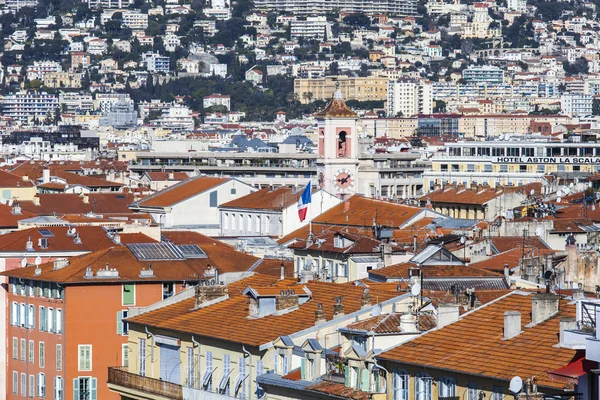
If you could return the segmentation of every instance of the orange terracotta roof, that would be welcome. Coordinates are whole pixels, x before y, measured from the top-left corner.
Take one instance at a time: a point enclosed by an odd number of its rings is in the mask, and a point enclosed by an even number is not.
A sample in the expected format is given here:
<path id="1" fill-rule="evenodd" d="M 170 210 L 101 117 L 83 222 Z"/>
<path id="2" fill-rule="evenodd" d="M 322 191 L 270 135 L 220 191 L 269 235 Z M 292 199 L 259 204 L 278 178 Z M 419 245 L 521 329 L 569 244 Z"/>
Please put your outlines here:
<path id="1" fill-rule="evenodd" d="M 191 178 L 158 192 L 135 203 L 135 205 L 143 207 L 168 207 L 220 185 L 228 181 L 230 179 L 228 178 L 204 177 L 200 176 L 199 177 Z"/>
<path id="2" fill-rule="evenodd" d="M 432 192 L 420 198 L 421 203 L 430 200 L 432 204 L 439 203 L 469 204 L 478 205 L 482 205 L 505 193 L 522 193 L 528 196 L 532 188 L 537 194 L 541 193 L 541 184 L 534 183 L 526 185 L 513 187 L 492 188 L 488 186 L 483 186 L 467 188 L 463 186 L 456 186 L 449 187 Z"/>
<path id="3" fill-rule="evenodd" d="M 497 277 L 502 275 L 500 274 L 472 266 L 454 265 L 444 265 L 426 266 L 422 265 L 420 268 L 425 277 L 429 278 L 440 277 Z M 408 262 L 406 263 L 401 263 L 375 270 L 371 270 L 369 274 L 387 278 L 409 278 L 409 269 L 416 267 L 416 264 Z"/>
<path id="4" fill-rule="evenodd" d="M 323 381 L 306 387 L 304 390 L 327 394 L 327 395 L 334 396 L 337 398 L 342 398 L 356 400 L 369 400 L 373 397 L 371 394 L 363 391 L 352 388 L 348 388 L 343 384 L 330 381 Z"/>
<path id="5" fill-rule="evenodd" d="M 291 288 L 296 289 L 306 286 L 312 294 L 311 300 L 302 304 L 292 311 L 279 315 L 270 315 L 260 318 L 249 318 L 249 306 L 248 299 L 244 296 L 235 296 L 226 300 L 210 306 L 191 311 L 194 306 L 195 299 L 184 300 L 166 307 L 130 318 L 129 322 L 168 330 L 172 330 L 232 342 L 258 346 L 274 340 L 283 335 L 288 335 L 314 326 L 315 311 L 320 302 L 328 320 L 332 318 L 334 305 L 337 297 L 342 296 L 346 314 L 356 311 L 361 309 L 361 296 L 363 292 L 363 288 L 324 282 L 310 282 L 300 285 L 293 281 L 287 280 L 276 285 L 282 288 Z M 399 295 L 386 292 L 372 291 L 371 297 L 384 301 Z"/>
<path id="6" fill-rule="evenodd" d="M 36 215 L 22 210 L 20 214 L 14 214 L 12 206 L 5 205 L 0 203 L 0 228 L 4 229 L 11 228 L 17 229 L 18 225 L 18 221 L 21 220 L 31 218 Z"/>
<path id="7" fill-rule="evenodd" d="M 279 211 L 295 203 L 302 194 L 302 191 L 296 192 L 291 188 L 287 187 L 281 187 L 271 191 L 268 187 L 255 192 L 223 204 L 219 207 L 269 210 L 277 210 Z"/>
<path id="8" fill-rule="evenodd" d="M 313 114 L 317 118 L 333 117 L 344 118 L 354 118 L 358 116 L 353 110 L 348 107 L 343 99 L 340 94 L 336 93 L 324 109 L 320 111 Z"/>
<path id="9" fill-rule="evenodd" d="M 257 257 L 244 253 L 238 251 L 232 246 L 215 239 L 209 237 L 196 232 L 186 231 L 162 231 L 163 238 L 175 244 L 196 244 L 201 247 L 210 259 L 214 262 L 216 266 L 234 264 L 245 270 L 254 264 L 258 259 Z M 280 276 L 278 271 L 275 276 Z M 277 260 L 278 266 L 281 262 Z"/>
<path id="10" fill-rule="evenodd" d="M 349 204 L 348 211 L 345 211 L 345 202 L 339 204 L 314 219 L 312 223 L 320 223 L 326 225 L 357 226 L 371 228 L 375 219 L 377 223 L 389 226 L 400 226 L 423 210 L 423 208 L 367 198 L 356 195 L 351 197 L 347 201 Z"/>
<path id="11" fill-rule="evenodd" d="M 172 180 L 170 177 L 171 173 L 165 172 L 147 172 L 144 174 L 149 177 L 151 181 L 167 181 L 171 180 L 176 181 L 182 181 L 187 179 L 190 177 L 186 173 L 182 172 L 172 172 Z"/>
<path id="12" fill-rule="evenodd" d="M 97 214 L 132 214 L 129 206 L 134 200 L 133 194 L 125 193 L 112 192 L 110 193 L 90 193 L 86 195 L 82 195 L 66 193 L 44 193 L 36 194 L 40 202 L 39 206 L 30 201 L 20 201 L 21 207 L 25 210 L 38 215 L 71 214 L 85 214 L 91 212 Z M 87 195 L 88 202 L 84 203 Z"/>
<path id="13" fill-rule="evenodd" d="M 522 236 L 502 236 L 498 237 L 494 236 L 490 236 L 489 239 L 492 245 L 501 253 L 515 248 L 516 246 L 522 249 L 523 248 L 523 244 L 525 241 L 525 247 L 528 248 L 550 249 L 550 247 L 542 240 L 536 236 L 531 236 L 527 237 L 524 241 Z"/>
<path id="14" fill-rule="evenodd" d="M 35 266 L 15 269 L 5 272 L 5 276 L 54 282 L 85 284 L 97 284 L 101 282 L 129 282 L 134 281 L 138 282 L 155 281 L 180 281 L 195 282 L 203 277 L 208 266 L 216 265 L 208 258 L 195 258 L 182 260 L 152 261 L 138 260 L 127 246 L 116 246 L 78 257 L 69 258 L 69 265 L 55 271 L 53 262 L 40 265 L 41 274 L 35 275 Z M 98 271 L 104 270 L 107 265 L 109 269 L 116 269 L 119 277 L 93 278 L 85 278 L 85 272 L 88 267 L 92 269 L 94 276 L 98 276 Z M 219 266 L 220 272 L 239 272 L 244 271 L 235 265 Z M 150 263 L 155 276 L 140 278 L 141 271 L 147 268 Z"/>
<path id="15" fill-rule="evenodd" d="M 30 252 L 33 259 L 39 254 L 61 252 L 89 252 L 104 249 L 116 245 L 107 235 L 106 231 L 101 226 L 80 226 L 76 227 L 76 232 L 81 240 L 80 245 L 74 242 L 75 237 L 66 235 L 69 227 L 65 226 L 53 226 L 49 227 L 36 227 L 12 232 L 4 235 L 0 235 L 0 252 L 9 252 L 24 253 L 26 250 L 26 244 L 28 240 L 32 240 L 34 251 Z M 47 248 L 44 249 L 39 246 L 39 239 L 47 237 Z M 50 235 L 43 236 L 44 231 L 48 231 Z"/>
<path id="16" fill-rule="evenodd" d="M 2 170 L 0 170 L 0 188 L 9 188 L 30 187 L 34 187 L 34 183 L 27 179 L 25 180 L 21 177 L 15 174 Z"/>
<path id="17" fill-rule="evenodd" d="M 560 300 L 559 312 L 549 319 L 532 327 L 525 327 L 531 323 L 532 293 L 512 292 L 510 294 L 462 316 L 458 321 L 441 329 L 431 331 L 381 354 L 379 358 L 393 361 L 398 364 L 404 364 L 431 369 L 439 369 L 501 380 L 508 382 L 514 375 L 525 377 L 536 376 L 540 387 L 563 389 L 565 384 L 549 379 L 547 371 L 567 365 L 576 354 L 576 350 L 555 347 L 558 343 L 559 321 L 563 316 L 575 317 L 575 305 L 566 300 Z M 505 311 L 519 311 L 521 315 L 522 333 L 510 340 L 503 340 L 504 316 Z"/>
<path id="18" fill-rule="evenodd" d="M 380 241 L 371 237 L 342 231 L 329 231 L 324 234 L 318 234 L 313 232 L 313 242 L 309 247 L 306 240 L 302 241 L 300 240 L 288 246 L 289 248 L 312 250 L 347 254 L 368 253 L 379 252 Z M 343 247 L 337 247 L 336 248 L 334 238 L 339 237 L 346 239 Z"/>
<path id="19" fill-rule="evenodd" d="M 294 273 L 294 265 L 293 261 L 276 259 L 264 258 L 258 266 L 254 268 L 254 272 L 259 274 L 276 276 L 279 277 L 281 273 L 281 264 L 285 265 L 284 266 L 284 277 L 292 277 Z"/>

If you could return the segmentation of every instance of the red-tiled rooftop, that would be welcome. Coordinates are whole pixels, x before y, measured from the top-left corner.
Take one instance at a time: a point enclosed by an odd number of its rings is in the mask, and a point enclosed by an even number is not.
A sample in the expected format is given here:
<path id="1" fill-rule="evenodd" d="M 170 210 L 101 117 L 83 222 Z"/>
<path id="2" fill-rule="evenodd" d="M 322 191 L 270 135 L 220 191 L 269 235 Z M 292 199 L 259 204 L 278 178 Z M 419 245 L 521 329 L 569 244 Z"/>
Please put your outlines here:
<path id="1" fill-rule="evenodd" d="M 439 203 L 469 204 L 474 205 L 482 205 L 503 194 L 512 193 L 522 193 L 528 196 L 533 188 L 536 194 L 541 194 L 541 184 L 533 183 L 527 185 L 511 187 L 492 188 L 488 186 L 476 186 L 469 188 L 462 186 L 452 186 L 432 192 L 420 198 L 421 203 L 429 200 L 432 204 Z"/>
<path id="2" fill-rule="evenodd" d="M 307 302 L 302 304 L 292 311 L 279 315 L 270 315 L 260 318 L 249 318 L 249 302 L 245 296 L 235 296 L 226 300 L 210 306 L 191 311 L 194 307 L 195 299 L 184 300 L 172 305 L 128 319 L 132 323 L 193 334 L 231 342 L 258 346 L 274 340 L 281 336 L 291 334 L 314 326 L 315 313 L 317 304 L 321 303 L 328 321 L 333 317 L 333 308 L 337 297 L 342 296 L 346 314 L 356 311 L 361 309 L 361 296 L 363 292 L 363 288 L 324 282 L 310 282 L 300 285 L 293 281 L 287 280 L 278 282 L 277 286 L 283 288 L 298 289 L 306 286 L 312 294 L 312 298 Z M 378 298 L 380 302 L 395 297 L 397 293 L 371 291 L 371 298 Z"/>
<path id="3" fill-rule="evenodd" d="M 424 275 L 429 278 L 452 277 L 496 277 L 501 276 L 501 274 L 472 266 L 458 265 L 443 265 L 427 266 L 423 265 L 419 267 Z M 386 278 L 409 278 L 409 269 L 417 267 L 417 265 L 413 263 L 408 262 L 393 265 L 379 269 L 369 271 L 370 275 L 374 275 Z"/>
<path id="4" fill-rule="evenodd" d="M 137 202 L 136 205 L 143 207 L 168 207 L 208 190 L 216 187 L 228 181 L 230 178 L 204 177 L 194 177 L 160 191 Z"/>
<path id="5" fill-rule="evenodd" d="M 271 210 L 276 210 L 280 211 L 296 202 L 303 192 L 300 191 L 294 192 L 293 188 L 281 187 L 271 191 L 268 187 L 234 200 L 228 202 L 221 205 L 221 207 L 234 208 L 256 209 Z"/>
<path id="6" fill-rule="evenodd" d="M 512 292 L 510 294 L 464 315 L 456 322 L 438 330 L 431 331 L 381 354 L 380 358 L 417 367 L 450 371 L 508 381 L 516 375 L 526 377 L 537 376 L 539 386 L 557 389 L 564 389 L 564 383 L 551 380 L 546 372 L 569 364 L 576 354 L 576 350 L 554 347 L 558 344 L 559 322 L 562 317 L 575 317 L 575 305 L 568 300 L 561 300 L 558 313 L 549 319 L 532 327 L 526 327 L 531 323 L 532 293 Z M 519 311 L 521 315 L 521 333 L 512 339 L 504 340 L 504 315 L 505 311 Z"/>
<path id="7" fill-rule="evenodd" d="M 70 214 L 84 214 L 88 213 L 105 214 L 131 214 L 129 206 L 134 200 L 133 194 L 128 193 L 90 193 L 86 195 L 82 195 L 67 193 L 43 193 L 37 194 L 40 203 L 38 206 L 31 201 L 21 201 L 20 204 L 23 210 L 39 215 Z"/>

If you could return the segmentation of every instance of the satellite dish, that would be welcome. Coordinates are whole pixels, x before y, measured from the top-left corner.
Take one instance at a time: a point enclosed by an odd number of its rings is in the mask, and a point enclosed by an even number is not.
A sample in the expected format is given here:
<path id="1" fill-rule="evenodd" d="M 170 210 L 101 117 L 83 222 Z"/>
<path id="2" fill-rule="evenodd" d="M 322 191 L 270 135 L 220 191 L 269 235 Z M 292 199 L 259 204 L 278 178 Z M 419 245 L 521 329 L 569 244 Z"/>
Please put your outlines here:
<path id="1" fill-rule="evenodd" d="M 531 189 L 530 194 L 532 196 L 536 195 L 535 194 L 535 190 L 533 189 Z"/>
<path id="2" fill-rule="evenodd" d="M 373 309 L 371 313 L 372 316 L 375 317 L 381 315 L 382 309 L 380 305 L 376 305 Z"/>
<path id="3" fill-rule="evenodd" d="M 42 263 L 42 260 L 40 256 L 37 256 L 35 260 L 35 265 L 38 266 Z"/>
<path id="4" fill-rule="evenodd" d="M 560 203 L 562 199 L 560 198 L 562 197 L 558 197 L 556 201 L 558 203 Z"/>
<path id="5" fill-rule="evenodd" d="M 411 290 L 411 294 L 414 296 L 418 296 L 421 292 L 421 286 L 419 283 L 415 283 L 412 287 Z"/>
<path id="6" fill-rule="evenodd" d="M 27 259 L 25 258 L 24 257 L 21 261 L 21 267 L 26 267 L 27 265 Z"/>
<path id="7" fill-rule="evenodd" d="M 464 244 L 466 241 L 465 235 L 464 237 L 463 235 L 460 239 L 461 244 Z"/>
<path id="8" fill-rule="evenodd" d="M 516 394 L 521 392 L 523 384 L 522 379 L 518 376 L 516 376 L 511 379 L 509 386 L 509 390 L 513 393 Z"/>

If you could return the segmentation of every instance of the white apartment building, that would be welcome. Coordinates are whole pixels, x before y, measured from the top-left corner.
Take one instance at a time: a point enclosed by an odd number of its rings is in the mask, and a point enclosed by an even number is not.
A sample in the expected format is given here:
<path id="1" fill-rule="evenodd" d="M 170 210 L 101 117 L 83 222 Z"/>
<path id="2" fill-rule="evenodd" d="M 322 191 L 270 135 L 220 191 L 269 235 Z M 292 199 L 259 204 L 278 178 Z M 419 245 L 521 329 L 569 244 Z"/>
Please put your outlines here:
<path id="1" fill-rule="evenodd" d="M 27 77 L 30 81 L 35 79 L 42 80 L 44 79 L 45 75 L 49 73 L 62 72 L 62 67 L 60 63 L 53 61 L 33 61 L 35 62 L 27 67 Z"/>
<path id="2" fill-rule="evenodd" d="M 589 94 L 577 93 L 566 93 L 561 96 L 561 113 L 571 116 L 584 116 L 592 114 L 592 109 L 593 95 Z"/>
<path id="3" fill-rule="evenodd" d="M 94 102 L 95 104 L 95 108 L 103 114 L 107 114 L 112 108 L 114 104 L 121 102 L 126 101 L 133 105 L 133 101 L 127 94 L 109 93 L 98 93 Z"/>
<path id="4" fill-rule="evenodd" d="M 178 36 L 174 34 L 167 34 L 163 36 L 163 43 L 166 51 L 172 52 L 176 50 L 177 48 L 181 46 L 181 42 L 179 36 Z"/>
<path id="5" fill-rule="evenodd" d="M 517 12 L 522 13 L 526 12 L 526 0 L 507 0 L 507 5 L 509 10 Z"/>
<path id="6" fill-rule="evenodd" d="M 90 40 L 87 43 L 88 48 L 87 49 L 88 53 L 95 55 L 100 55 L 104 54 L 107 50 L 107 43 L 105 39 L 95 38 Z"/>
<path id="7" fill-rule="evenodd" d="M 331 31 L 331 27 L 325 16 L 318 16 L 314 17 L 308 17 L 304 20 L 291 21 L 291 37 L 294 38 L 300 38 L 298 37 L 319 39 L 323 40 L 332 36 Z"/>
<path id="8" fill-rule="evenodd" d="M 227 74 L 227 64 L 210 64 L 209 67 L 209 76 L 218 76 L 222 78 L 226 78 Z"/>
<path id="9" fill-rule="evenodd" d="M 163 56 L 159 54 L 153 53 L 146 53 L 142 55 L 142 59 L 146 62 L 146 67 L 147 71 L 152 72 L 161 72 L 168 73 L 170 70 L 170 61 L 169 57 Z"/>
<path id="10" fill-rule="evenodd" d="M 352 0 L 348 1 L 336 0 L 331 1 L 325 0 L 314 1 L 298 0 L 256 0 L 254 4 L 256 8 L 264 10 L 275 10 L 279 12 L 292 13 L 295 15 L 323 15 L 329 12 L 336 12 L 341 11 L 355 13 L 382 13 L 411 16 L 417 14 L 417 1 L 413 0 L 401 0 L 397 1 L 389 0 Z"/>
<path id="11" fill-rule="evenodd" d="M 203 12 L 206 16 L 210 18 L 214 18 L 217 20 L 226 20 L 231 18 L 231 9 L 229 8 L 206 8 L 202 10 L 204 11 Z"/>
<path id="12" fill-rule="evenodd" d="M 175 131 L 186 130 L 193 130 L 194 126 L 194 120 L 190 109 L 187 107 L 179 105 L 174 105 L 163 111 L 162 116 L 158 119 L 154 121 L 156 124 L 167 129 L 171 129 Z"/>
<path id="13" fill-rule="evenodd" d="M 401 113 L 402 116 L 407 117 L 413 116 L 419 114 L 431 114 L 433 111 L 433 94 L 432 85 L 429 81 L 406 78 L 401 78 L 396 81 L 389 81 L 387 89 L 387 113 L 388 117 L 393 117 Z"/>
<path id="14" fill-rule="evenodd" d="M 217 31 L 216 26 L 216 22 L 213 20 L 199 20 L 194 22 L 194 27 L 197 27 L 202 28 L 205 36 L 210 37 L 214 36 Z"/>
<path id="15" fill-rule="evenodd" d="M 504 70 L 498 67 L 494 66 L 489 66 L 471 66 L 464 70 L 463 71 L 463 79 L 469 83 L 480 82 L 500 84 L 504 82 Z"/>
<path id="16" fill-rule="evenodd" d="M 34 7 L 38 4 L 37 0 L 5 0 L 5 4 L 6 8 L 12 12 L 16 12 L 22 8 L 27 7 Z"/>
<path id="17" fill-rule="evenodd" d="M 88 4 L 89 8 L 94 9 L 102 8 L 103 9 L 109 9 L 113 8 L 114 9 L 127 8 L 128 5 L 134 2 L 131 0 L 88 0 Z"/>
<path id="18" fill-rule="evenodd" d="M 62 108 L 63 104 L 65 109 L 64 111 L 68 113 L 80 111 L 86 112 L 94 110 L 94 102 L 91 94 L 87 94 L 68 92 L 59 92 L 59 104 Z"/>
<path id="19" fill-rule="evenodd" d="M 107 21 L 111 20 L 115 13 L 121 13 L 122 15 L 121 21 L 123 25 L 132 29 L 146 29 L 148 26 L 148 14 L 142 13 L 136 10 L 118 9 L 110 9 L 104 11 L 101 16 L 101 24 L 104 25 Z"/>
<path id="20" fill-rule="evenodd" d="M 204 97 L 203 100 L 203 105 L 205 109 L 214 106 L 225 106 L 229 111 L 230 109 L 230 95 L 213 94 L 212 95 Z"/>
<path id="21" fill-rule="evenodd" d="M 2 101 L 4 116 L 12 118 L 26 124 L 37 119 L 41 122 L 46 117 L 49 112 L 53 112 L 59 107 L 58 102 L 58 98 L 54 95 L 43 92 L 38 93 L 22 91 L 14 94 L 6 95 Z"/>

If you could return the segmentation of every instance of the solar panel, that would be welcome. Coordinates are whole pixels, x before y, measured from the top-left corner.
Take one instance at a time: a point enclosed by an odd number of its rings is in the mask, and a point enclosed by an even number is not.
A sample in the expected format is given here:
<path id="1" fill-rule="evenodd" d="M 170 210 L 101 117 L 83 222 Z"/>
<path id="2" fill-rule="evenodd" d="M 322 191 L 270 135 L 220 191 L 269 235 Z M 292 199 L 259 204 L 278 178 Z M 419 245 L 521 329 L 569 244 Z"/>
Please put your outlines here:
<path id="1" fill-rule="evenodd" d="M 126 244 L 138 260 L 147 261 L 176 260 L 184 260 L 185 258 L 181 252 L 171 243 L 139 243 L 135 244 Z"/>
<path id="2" fill-rule="evenodd" d="M 206 254 L 198 245 L 194 244 L 187 244 L 185 245 L 176 245 L 177 249 L 179 249 L 182 254 L 186 259 L 193 258 L 207 258 Z"/>
<path id="3" fill-rule="evenodd" d="M 50 230 L 44 229 L 40 229 L 42 230 L 38 230 L 41 236 L 46 237 L 54 237 L 54 235 Z"/>

